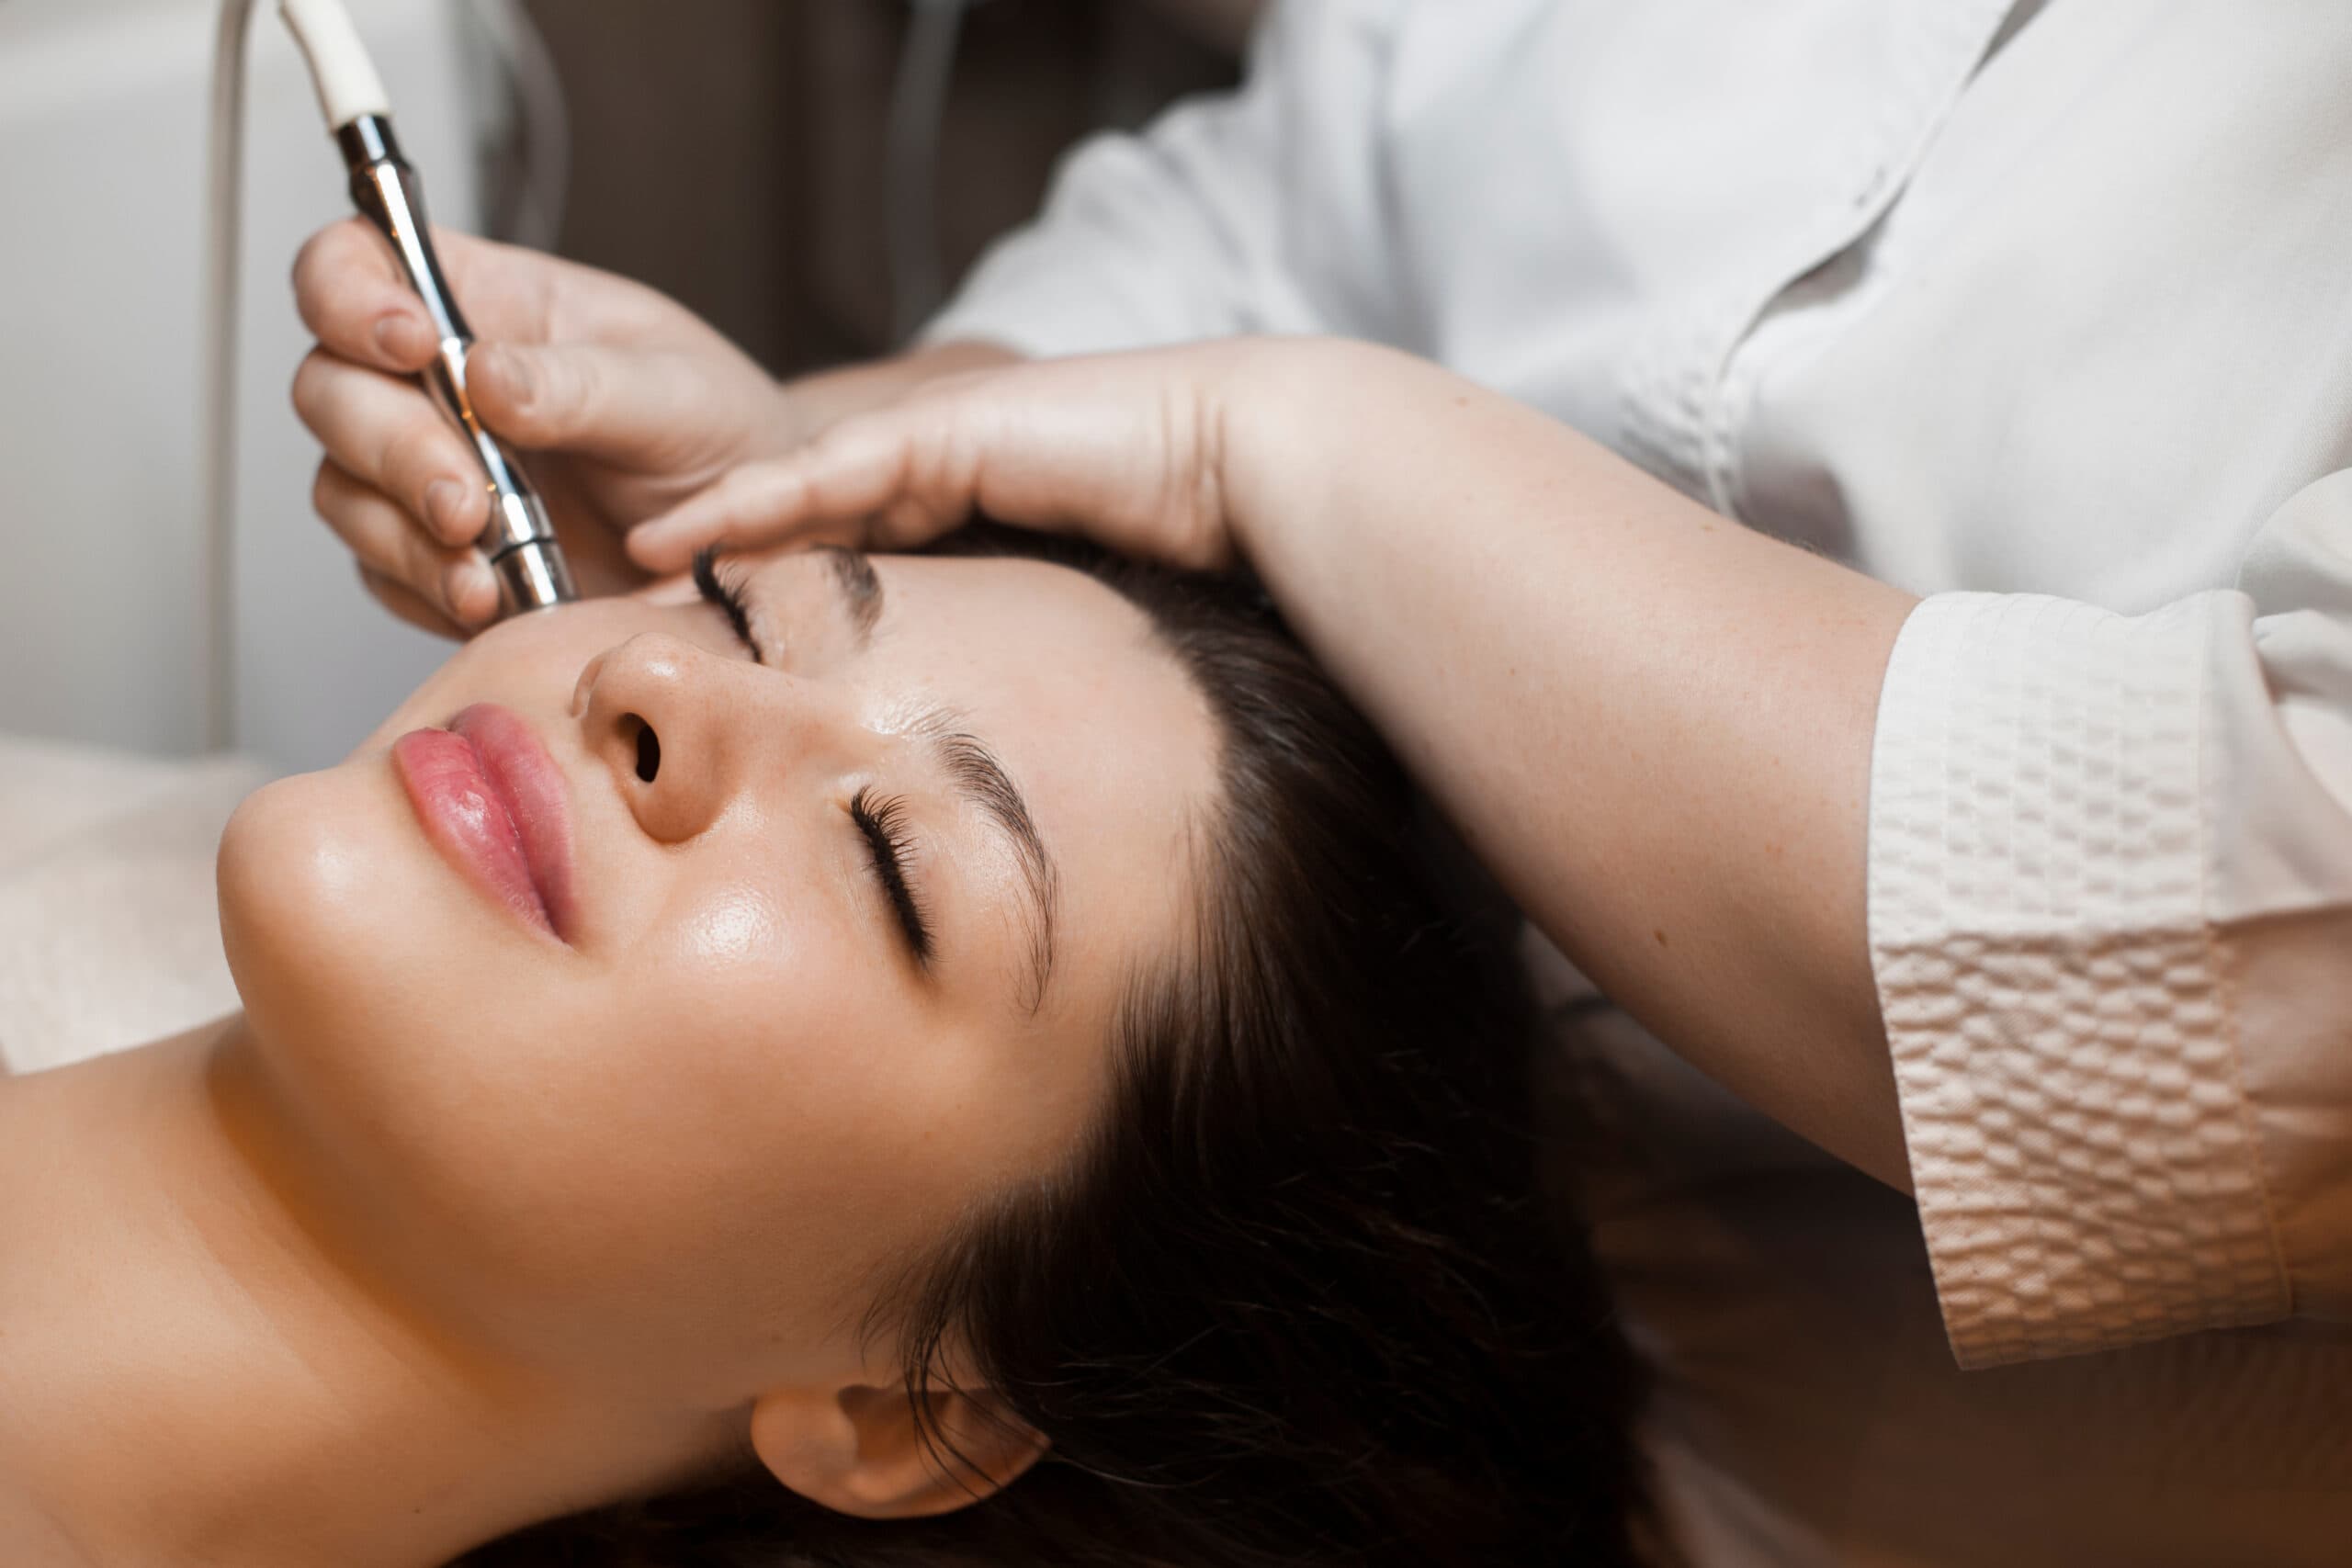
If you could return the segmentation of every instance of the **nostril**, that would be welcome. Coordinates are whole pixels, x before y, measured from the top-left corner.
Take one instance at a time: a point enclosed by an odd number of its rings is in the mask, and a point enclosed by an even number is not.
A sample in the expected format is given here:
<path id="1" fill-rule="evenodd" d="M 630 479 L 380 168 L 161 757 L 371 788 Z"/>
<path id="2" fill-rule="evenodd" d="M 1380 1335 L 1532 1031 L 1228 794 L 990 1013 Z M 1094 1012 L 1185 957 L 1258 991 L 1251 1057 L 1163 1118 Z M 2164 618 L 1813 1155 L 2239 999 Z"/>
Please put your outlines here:
<path id="1" fill-rule="evenodd" d="M 650 784 L 655 781 L 659 770 L 661 754 L 658 737 L 652 728 L 636 716 L 629 716 L 629 722 L 636 727 L 636 773 L 641 781 Z"/>

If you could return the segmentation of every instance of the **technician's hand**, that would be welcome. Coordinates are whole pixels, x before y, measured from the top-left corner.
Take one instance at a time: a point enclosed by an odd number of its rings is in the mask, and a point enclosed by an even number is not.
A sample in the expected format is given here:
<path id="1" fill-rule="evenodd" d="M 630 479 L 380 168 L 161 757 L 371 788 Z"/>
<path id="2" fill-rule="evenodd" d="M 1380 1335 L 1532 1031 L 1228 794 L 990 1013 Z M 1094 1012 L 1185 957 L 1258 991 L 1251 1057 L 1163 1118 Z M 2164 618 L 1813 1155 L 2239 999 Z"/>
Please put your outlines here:
<path id="1" fill-rule="evenodd" d="M 1260 412 L 1288 402 L 1293 431 L 1313 397 L 1285 398 L 1277 388 L 1308 389 L 1331 362 L 1332 348 L 1311 340 L 1234 339 L 1175 348 L 1024 363 L 933 379 L 883 408 L 845 417 L 786 457 L 742 466 L 629 536 L 628 554 L 650 571 L 678 570 L 702 547 L 842 542 L 881 550 L 919 547 L 977 513 L 1035 529 L 1082 533 L 1108 547 L 1194 568 L 1218 568 L 1249 552 L 1249 517 L 1280 514 L 1280 506 L 1248 505 L 1311 478 L 1319 459 L 1304 442 L 1261 440 Z"/>
<path id="2" fill-rule="evenodd" d="M 1546 414 L 1394 350 L 1329 340 L 1263 339 L 1030 364 L 935 382 L 885 409 L 842 419 L 793 455 L 740 469 L 629 536 L 640 564 L 670 569 L 705 544 L 809 541 L 906 548 L 977 512 L 1193 567 L 1246 558 L 1294 632 L 1376 727 L 1536 926 L 1634 1018 L 1749 1102 L 1891 1184 L 1909 1172 L 1866 935 L 1866 828 L 1873 727 L 1885 669 L 1912 596 L 1727 520 Z"/>
<path id="3" fill-rule="evenodd" d="M 644 578 L 620 544 L 628 527 L 666 509 L 737 464 L 788 451 L 839 414 L 890 398 L 925 374 L 1011 357 L 1002 351 L 967 344 L 780 386 L 723 336 L 664 295 L 609 273 L 441 229 L 435 241 L 479 344 L 469 363 L 469 394 L 485 425 L 524 454 L 584 593 L 613 592 Z M 489 499 L 469 449 L 412 378 L 433 359 L 436 344 L 425 310 L 402 281 L 379 237 L 355 219 L 317 232 L 300 254 L 293 280 L 301 318 L 320 341 L 294 378 L 294 407 L 327 450 L 314 486 L 315 507 L 356 555 L 368 586 L 390 609 L 419 626 L 458 637 L 486 623 L 497 609 L 497 587 L 472 542 L 487 525 Z"/>

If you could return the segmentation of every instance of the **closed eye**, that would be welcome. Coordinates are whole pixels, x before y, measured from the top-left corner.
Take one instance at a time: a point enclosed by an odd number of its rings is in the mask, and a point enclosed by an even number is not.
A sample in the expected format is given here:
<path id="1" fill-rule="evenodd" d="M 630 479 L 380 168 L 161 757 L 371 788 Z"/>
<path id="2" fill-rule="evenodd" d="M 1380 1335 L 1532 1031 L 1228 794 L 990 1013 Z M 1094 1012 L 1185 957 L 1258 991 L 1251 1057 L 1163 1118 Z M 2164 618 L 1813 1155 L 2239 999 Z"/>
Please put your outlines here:
<path id="1" fill-rule="evenodd" d="M 707 547 L 695 554 L 691 570 L 693 582 L 703 600 L 722 611 L 736 637 L 748 650 L 754 662 L 765 663 L 761 647 L 752 629 L 748 606 L 741 582 L 731 576 L 721 577 L 716 547 Z"/>
<path id="2" fill-rule="evenodd" d="M 861 788 L 853 796 L 849 808 L 853 820 L 867 841 L 876 878 L 918 964 L 927 967 L 934 948 L 927 918 L 907 875 L 907 859 L 912 844 L 905 829 L 904 802 L 895 798 L 875 799 L 869 789 Z"/>

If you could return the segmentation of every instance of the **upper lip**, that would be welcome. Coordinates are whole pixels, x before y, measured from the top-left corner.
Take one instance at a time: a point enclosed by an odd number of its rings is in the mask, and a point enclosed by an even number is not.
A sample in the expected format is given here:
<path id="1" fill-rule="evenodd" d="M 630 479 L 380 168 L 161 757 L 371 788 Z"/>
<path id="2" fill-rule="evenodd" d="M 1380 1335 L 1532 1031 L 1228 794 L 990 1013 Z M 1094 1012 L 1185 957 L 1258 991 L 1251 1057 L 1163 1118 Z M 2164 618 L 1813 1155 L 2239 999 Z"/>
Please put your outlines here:
<path id="1" fill-rule="evenodd" d="M 557 935 L 569 943 L 575 927 L 576 906 L 572 882 L 568 780 L 531 727 L 510 709 L 485 702 L 466 707 L 446 727 L 473 746 L 513 821 L 531 876 Z"/>

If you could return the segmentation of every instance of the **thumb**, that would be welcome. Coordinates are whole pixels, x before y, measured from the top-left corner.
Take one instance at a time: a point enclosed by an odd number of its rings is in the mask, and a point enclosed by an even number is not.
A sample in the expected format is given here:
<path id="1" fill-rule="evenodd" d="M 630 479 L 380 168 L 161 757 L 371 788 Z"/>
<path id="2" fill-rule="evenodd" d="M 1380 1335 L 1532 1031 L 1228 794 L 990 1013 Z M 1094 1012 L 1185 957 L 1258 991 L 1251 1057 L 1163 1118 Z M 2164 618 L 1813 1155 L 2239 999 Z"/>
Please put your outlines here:
<path id="1" fill-rule="evenodd" d="M 679 356 L 569 342 L 559 344 L 493 344 L 476 346 L 468 362 L 468 391 L 477 413 L 489 429 L 526 449 L 562 449 L 631 468 L 663 467 L 710 436 L 717 421 L 711 387 Z"/>

